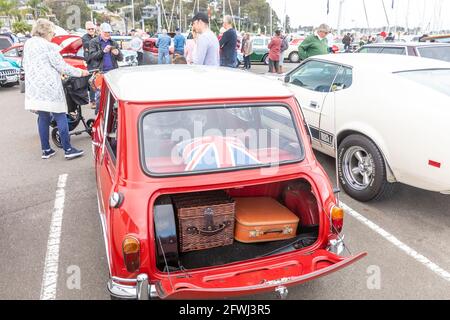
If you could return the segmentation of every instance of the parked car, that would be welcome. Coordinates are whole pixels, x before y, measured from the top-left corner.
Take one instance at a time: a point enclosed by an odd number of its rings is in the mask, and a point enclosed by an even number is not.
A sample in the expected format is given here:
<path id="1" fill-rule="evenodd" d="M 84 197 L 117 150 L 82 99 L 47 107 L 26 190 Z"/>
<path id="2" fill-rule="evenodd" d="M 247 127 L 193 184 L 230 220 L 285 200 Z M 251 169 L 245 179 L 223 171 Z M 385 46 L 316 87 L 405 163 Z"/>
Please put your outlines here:
<path id="1" fill-rule="evenodd" d="M 6 58 L 10 60 L 12 60 L 16 62 L 17 62 L 20 66 L 22 61 L 23 47 L 23 43 L 16 43 L 11 46 L 0 51 L 4 56 Z"/>
<path id="2" fill-rule="evenodd" d="M 105 75 L 101 93 L 100 110 L 93 128 L 93 148 L 98 200 L 110 275 L 108 289 L 112 297 L 127 299 L 167 298 L 172 299 L 215 298 L 277 291 L 284 296 L 289 286 L 296 285 L 336 271 L 362 258 L 366 253 L 344 257 L 341 235 L 343 211 L 338 208 L 330 181 L 313 154 L 301 112 L 292 93 L 279 82 L 241 71 L 214 67 L 180 65 L 159 65 L 113 70 Z M 221 246 L 223 232 L 233 232 L 234 219 L 219 222 L 217 207 L 201 210 L 200 220 L 207 218 L 208 227 L 175 227 L 195 219 L 181 220 L 178 209 L 173 206 L 175 199 L 191 199 L 193 191 L 201 202 L 212 194 L 226 194 L 231 203 L 251 196 L 255 205 L 263 200 L 288 206 L 282 196 L 289 192 L 294 202 L 305 200 L 305 210 L 315 222 L 303 221 L 297 230 L 277 227 L 266 234 L 257 230 L 244 235 L 257 237 L 290 234 L 295 237 L 287 241 L 267 241 L 247 244 L 231 240 L 231 244 Z M 198 248 L 194 251 L 182 251 L 181 247 L 190 241 L 186 233 L 205 236 L 215 248 Z M 264 220 L 271 221 L 272 212 L 263 212 Z M 201 150 L 195 147 L 200 142 Z"/>
<path id="3" fill-rule="evenodd" d="M 365 45 L 358 50 L 358 53 L 376 53 L 393 54 L 415 56 L 421 57 L 441 60 L 445 61 L 450 62 L 450 44 L 438 43 L 428 43 L 418 42 L 416 43 L 385 43 Z"/>
<path id="4" fill-rule="evenodd" d="M 433 35 L 425 37 L 420 38 L 420 41 L 427 42 L 431 42 L 446 43 L 450 43 L 450 34 L 444 34 L 440 35 Z"/>
<path id="5" fill-rule="evenodd" d="M 335 157 L 337 148 L 339 181 L 343 189 L 351 196 L 360 201 L 368 201 L 380 198 L 390 193 L 395 182 L 403 183 L 427 190 L 450 194 L 450 149 L 442 146 L 449 145 L 450 93 L 450 64 L 442 61 L 397 55 L 364 54 L 320 55 L 307 60 L 287 75 L 285 81 L 288 87 L 295 92 L 311 130 L 314 149 Z"/>
<path id="6" fill-rule="evenodd" d="M 12 46 L 13 44 L 12 40 L 9 37 L 5 36 L 0 36 L 0 50 L 3 50 Z"/>
<path id="7" fill-rule="evenodd" d="M 250 57 L 252 62 L 262 62 L 267 65 L 269 64 L 269 56 L 268 58 L 269 52 L 268 45 L 272 39 L 270 37 L 262 36 L 257 36 L 252 38 L 253 42 L 253 53 Z M 298 45 L 295 45 L 301 40 L 296 40 L 290 43 L 289 48 L 285 51 L 284 55 L 284 59 L 290 62 L 295 63 L 299 63 L 300 59 L 298 51 Z"/>
<path id="8" fill-rule="evenodd" d="M 0 54 L 0 86 L 3 87 L 11 87 L 19 84 L 19 77 L 20 69 L 18 65 L 13 61 L 9 61 L 7 58 L 3 57 L 3 54 Z"/>
<path id="9" fill-rule="evenodd" d="M 144 39 L 143 45 L 144 55 L 144 59 L 143 57 L 144 64 L 157 64 L 158 58 L 158 48 L 156 45 L 157 38 L 146 38 L 148 39 Z M 169 49 L 169 52 L 171 56 L 173 55 L 174 51 L 173 40 L 172 43 Z"/>

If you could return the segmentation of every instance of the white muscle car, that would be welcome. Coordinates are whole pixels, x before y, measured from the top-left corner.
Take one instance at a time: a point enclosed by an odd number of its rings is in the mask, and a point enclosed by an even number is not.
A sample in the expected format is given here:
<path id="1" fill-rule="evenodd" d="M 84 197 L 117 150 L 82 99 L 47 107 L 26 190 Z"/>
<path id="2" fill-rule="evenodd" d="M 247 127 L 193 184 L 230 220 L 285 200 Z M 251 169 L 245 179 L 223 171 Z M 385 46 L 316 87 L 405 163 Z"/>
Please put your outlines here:
<path id="1" fill-rule="evenodd" d="M 289 88 L 294 91 L 310 127 L 314 149 L 334 157 L 338 156 L 338 173 L 341 186 L 351 197 L 364 202 L 379 199 L 391 193 L 394 183 L 398 182 L 428 190 L 450 194 L 450 64 L 446 62 L 422 58 L 393 55 L 361 54 L 343 54 L 318 56 L 308 59 L 288 74 L 284 80 Z"/>

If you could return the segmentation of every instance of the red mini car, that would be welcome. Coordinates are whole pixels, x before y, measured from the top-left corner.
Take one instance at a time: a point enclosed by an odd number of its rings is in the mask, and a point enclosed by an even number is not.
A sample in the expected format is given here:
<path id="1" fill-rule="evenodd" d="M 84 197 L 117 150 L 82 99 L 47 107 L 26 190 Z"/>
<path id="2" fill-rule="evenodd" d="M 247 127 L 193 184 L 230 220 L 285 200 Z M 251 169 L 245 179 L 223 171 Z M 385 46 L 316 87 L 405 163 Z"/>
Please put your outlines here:
<path id="1" fill-rule="evenodd" d="M 222 68 L 180 65 L 146 66 L 111 71 L 104 76 L 99 113 L 93 127 L 93 148 L 99 209 L 103 229 L 110 276 L 107 287 L 112 297 L 127 299 L 187 299 L 231 297 L 272 291 L 283 297 L 287 296 L 289 286 L 297 285 L 341 269 L 364 257 L 365 253 L 353 256 L 342 256 L 344 245 L 342 240 L 343 210 L 338 207 L 329 179 L 313 154 L 308 128 L 294 95 L 280 82 L 237 70 Z M 280 211 L 294 217 L 295 227 L 285 227 Z M 249 230 L 238 230 L 239 223 L 246 224 Z M 243 219 L 244 202 L 249 217 Z M 270 225 L 264 230 L 259 225 Z"/>

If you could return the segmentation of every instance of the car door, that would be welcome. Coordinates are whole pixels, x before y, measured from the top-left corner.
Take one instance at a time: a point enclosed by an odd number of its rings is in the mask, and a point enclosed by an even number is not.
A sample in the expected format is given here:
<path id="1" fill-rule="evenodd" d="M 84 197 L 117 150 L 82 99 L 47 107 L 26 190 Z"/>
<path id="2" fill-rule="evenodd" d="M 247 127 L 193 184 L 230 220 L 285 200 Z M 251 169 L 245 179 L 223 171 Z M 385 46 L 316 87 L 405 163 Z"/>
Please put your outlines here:
<path id="1" fill-rule="evenodd" d="M 334 105 L 334 101 L 328 98 L 333 83 L 339 69 L 339 65 L 325 61 L 315 60 L 309 60 L 302 64 L 295 70 L 288 74 L 288 86 L 294 92 L 296 97 L 299 102 L 311 131 L 313 147 L 319 150 L 322 150 L 322 144 L 330 144 L 330 134 L 326 132 L 321 132 L 320 125 L 321 114 L 323 107 L 329 104 Z"/>
<path id="2" fill-rule="evenodd" d="M 117 129 L 117 123 L 118 119 L 117 115 L 118 107 L 118 102 L 107 88 L 103 93 L 107 95 L 103 101 L 104 107 L 98 117 L 95 125 L 96 129 L 93 138 L 93 144 L 96 167 L 96 175 L 100 209 L 101 214 L 106 215 L 108 211 L 107 209 L 109 198 L 111 194 L 114 182 L 116 179 Z"/>
<path id="3" fill-rule="evenodd" d="M 353 83 L 353 69 L 349 66 L 340 66 L 336 77 L 332 84 L 331 91 L 327 97 L 329 103 L 324 104 L 321 112 L 319 124 L 321 135 L 321 143 L 322 143 L 320 151 L 331 156 L 335 156 L 336 123 L 340 120 L 337 113 L 347 112 L 342 109 L 348 107 L 348 103 L 352 100 L 350 89 Z"/>

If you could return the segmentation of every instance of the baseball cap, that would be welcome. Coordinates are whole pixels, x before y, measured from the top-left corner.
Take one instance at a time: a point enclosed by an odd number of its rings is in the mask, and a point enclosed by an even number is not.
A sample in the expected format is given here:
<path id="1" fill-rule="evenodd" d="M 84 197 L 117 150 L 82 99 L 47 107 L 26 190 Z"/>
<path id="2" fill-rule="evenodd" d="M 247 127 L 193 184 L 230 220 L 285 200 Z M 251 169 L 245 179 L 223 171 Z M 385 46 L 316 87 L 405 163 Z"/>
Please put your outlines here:
<path id="1" fill-rule="evenodd" d="M 106 23 L 102 23 L 100 26 L 100 31 L 104 32 L 108 32 L 110 33 L 112 32 L 112 28 L 111 28 L 110 24 Z"/>
<path id="2" fill-rule="evenodd" d="M 205 22 L 207 24 L 209 24 L 209 20 L 207 15 L 206 14 L 202 12 L 198 12 L 198 14 L 197 12 L 193 18 L 192 17 L 192 22 L 199 20 Z"/>

